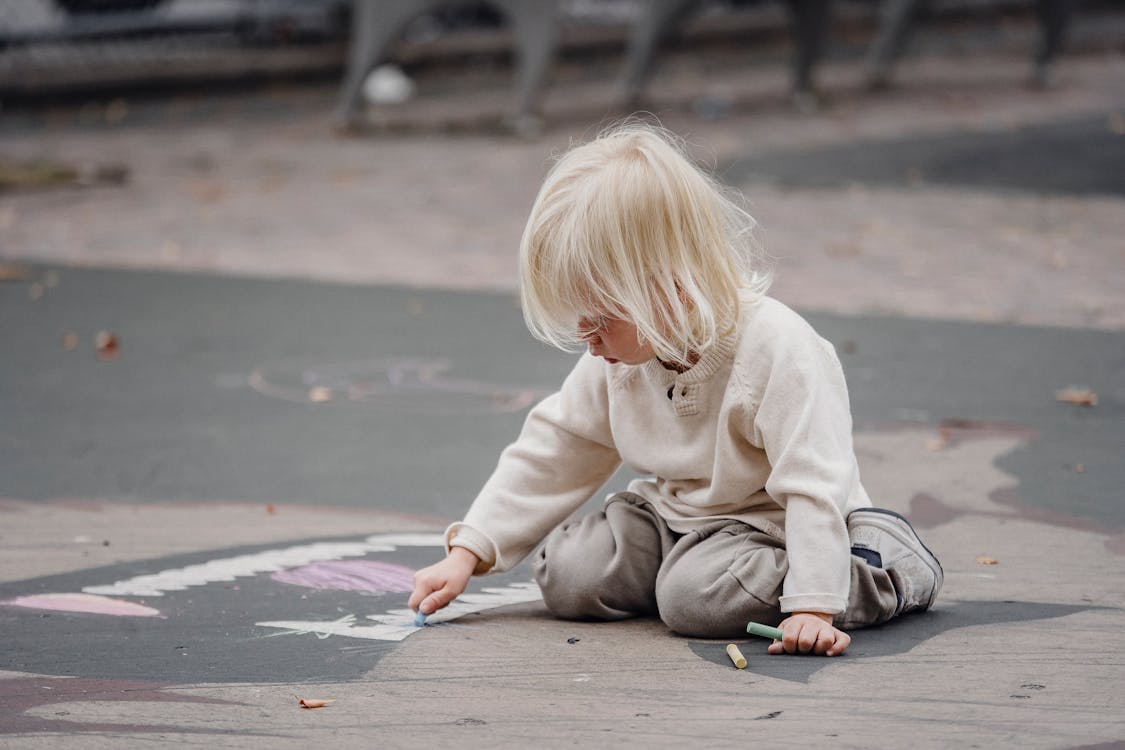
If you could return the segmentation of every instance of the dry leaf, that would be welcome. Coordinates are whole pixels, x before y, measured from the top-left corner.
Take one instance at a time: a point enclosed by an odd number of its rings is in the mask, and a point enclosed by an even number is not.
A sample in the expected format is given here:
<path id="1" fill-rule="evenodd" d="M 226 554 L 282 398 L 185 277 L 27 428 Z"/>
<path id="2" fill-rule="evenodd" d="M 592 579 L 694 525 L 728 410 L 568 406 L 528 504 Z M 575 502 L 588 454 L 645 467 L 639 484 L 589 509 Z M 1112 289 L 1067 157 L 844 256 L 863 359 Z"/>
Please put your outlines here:
<path id="1" fill-rule="evenodd" d="M 273 515 L 277 513 L 277 510 L 274 504 L 266 504 L 266 514 Z"/>
<path id="2" fill-rule="evenodd" d="M 986 556 L 979 556 L 975 559 L 977 563 L 983 565 L 997 565 L 999 561 L 994 558 Z"/>
<path id="3" fill-rule="evenodd" d="M 31 269 L 26 266 L 10 263 L 0 263 L 0 282 L 6 282 L 25 281 L 31 277 Z"/>
<path id="4" fill-rule="evenodd" d="M 945 428 L 940 428 L 938 432 L 938 437 L 932 440 L 927 443 L 927 449 L 932 452 L 942 451 L 948 446 L 950 438 L 950 432 Z"/>
<path id="5" fill-rule="evenodd" d="M 322 403 L 330 401 L 333 399 L 333 392 L 331 388 L 320 386 L 314 386 L 308 390 L 308 397 L 311 402 L 318 403 Z"/>
<path id="6" fill-rule="evenodd" d="M 117 337 L 111 331 L 102 330 L 97 333 L 95 337 L 95 348 L 98 359 L 106 361 L 116 359 L 119 354 L 119 342 Z"/>
<path id="7" fill-rule="evenodd" d="M 1097 393 L 1087 388 L 1069 387 L 1056 391 L 1055 397 L 1058 401 L 1085 406 L 1095 406 L 1098 401 Z"/>
<path id="8" fill-rule="evenodd" d="M 78 335 L 72 332 L 68 332 L 63 335 L 62 344 L 65 351 L 73 351 L 78 347 L 79 341 Z"/>
<path id="9" fill-rule="evenodd" d="M 1080 463 L 1075 466 L 1075 473 L 1086 473 L 1086 468 L 1085 464 Z"/>
<path id="10" fill-rule="evenodd" d="M 226 189 L 221 183 L 214 180 L 201 178 L 192 180 L 187 187 L 189 193 L 198 201 L 202 203 L 215 203 L 224 199 L 227 193 Z"/>
<path id="11" fill-rule="evenodd" d="M 301 708 L 310 709 L 326 707 L 332 703 L 332 700 L 316 699 L 299 699 L 299 705 Z"/>

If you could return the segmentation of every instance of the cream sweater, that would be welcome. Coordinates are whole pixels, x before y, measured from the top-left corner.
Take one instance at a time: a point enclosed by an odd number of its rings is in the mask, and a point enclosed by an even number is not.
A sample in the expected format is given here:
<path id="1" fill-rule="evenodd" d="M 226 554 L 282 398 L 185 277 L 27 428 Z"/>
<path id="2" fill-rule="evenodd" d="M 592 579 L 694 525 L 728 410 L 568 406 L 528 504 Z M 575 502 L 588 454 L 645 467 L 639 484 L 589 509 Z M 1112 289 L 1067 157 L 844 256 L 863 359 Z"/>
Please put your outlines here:
<path id="1" fill-rule="evenodd" d="M 642 365 L 611 364 L 585 353 L 558 391 L 532 409 L 517 440 L 503 451 L 496 468 L 464 518 L 447 529 L 447 544 L 467 548 L 483 560 L 476 573 L 507 571 L 523 559 L 557 525 L 595 493 L 622 462 L 646 477 L 633 480 L 627 489 L 647 499 L 673 530 L 683 533 L 718 519 L 740 520 L 785 542 L 789 564 L 780 602 L 782 612 L 817 611 L 835 614 L 844 611 L 850 583 L 850 546 L 844 518 L 850 510 L 871 505 L 860 479 L 852 442 L 850 405 L 843 372 L 832 345 L 817 335 L 805 320 L 780 302 L 767 298 L 744 302 L 736 333 L 712 346 L 693 367 L 681 374 L 667 369 L 654 359 Z"/>

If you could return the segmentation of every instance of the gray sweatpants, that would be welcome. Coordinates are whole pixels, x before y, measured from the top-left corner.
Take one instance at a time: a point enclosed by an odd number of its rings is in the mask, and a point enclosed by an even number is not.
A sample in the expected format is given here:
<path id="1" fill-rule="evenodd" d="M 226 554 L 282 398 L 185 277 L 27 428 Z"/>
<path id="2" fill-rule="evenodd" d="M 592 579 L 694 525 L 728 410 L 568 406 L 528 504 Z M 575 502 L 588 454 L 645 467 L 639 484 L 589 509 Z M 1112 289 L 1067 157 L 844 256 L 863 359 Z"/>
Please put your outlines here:
<path id="1" fill-rule="evenodd" d="M 718 521 L 683 535 L 673 532 L 648 502 L 631 492 L 610 496 L 602 511 L 556 528 L 547 538 L 532 564 L 547 607 L 560 618 L 614 620 L 657 614 L 670 629 L 685 636 L 722 638 L 743 635 L 748 621 L 775 624 L 786 617 L 779 610 L 779 600 L 788 565 L 784 543 L 752 527 L 736 521 Z M 835 618 L 834 624 L 845 631 L 890 620 L 897 607 L 897 597 L 888 573 L 853 555 L 851 559 L 851 582 L 846 611 Z"/>

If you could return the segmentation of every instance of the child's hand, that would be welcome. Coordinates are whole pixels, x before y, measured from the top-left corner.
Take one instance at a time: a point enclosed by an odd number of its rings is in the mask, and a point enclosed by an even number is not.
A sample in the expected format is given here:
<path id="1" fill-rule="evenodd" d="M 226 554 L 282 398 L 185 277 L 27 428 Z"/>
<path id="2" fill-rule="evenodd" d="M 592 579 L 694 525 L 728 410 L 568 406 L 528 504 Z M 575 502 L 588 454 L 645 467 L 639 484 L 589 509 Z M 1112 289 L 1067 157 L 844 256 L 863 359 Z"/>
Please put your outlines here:
<path id="1" fill-rule="evenodd" d="M 851 641 L 850 635 L 832 626 L 832 616 L 824 613 L 803 612 L 794 613 L 780 623 L 783 636 L 782 641 L 776 641 L 769 646 L 768 653 L 772 654 L 791 653 L 814 653 L 818 655 L 836 656 L 844 653 Z"/>
<path id="2" fill-rule="evenodd" d="M 463 547 L 453 547 L 447 557 L 437 563 L 416 572 L 414 576 L 414 590 L 408 602 L 410 609 L 429 615 L 446 606 L 464 591 L 471 576 L 479 562 L 476 555 Z"/>

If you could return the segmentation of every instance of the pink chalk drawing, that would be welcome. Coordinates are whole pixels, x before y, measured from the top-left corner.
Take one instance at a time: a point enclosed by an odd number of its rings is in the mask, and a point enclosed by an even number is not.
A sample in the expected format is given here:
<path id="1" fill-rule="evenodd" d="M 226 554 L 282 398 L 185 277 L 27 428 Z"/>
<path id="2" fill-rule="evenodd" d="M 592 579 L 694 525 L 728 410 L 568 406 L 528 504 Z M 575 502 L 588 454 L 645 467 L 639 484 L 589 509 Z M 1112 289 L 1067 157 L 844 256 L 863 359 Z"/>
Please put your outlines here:
<path id="1" fill-rule="evenodd" d="M 303 566 L 273 573 L 270 578 L 278 582 L 316 589 L 355 591 L 375 594 L 392 593 L 407 593 L 413 590 L 413 570 L 403 566 L 371 560 L 336 560 L 316 562 Z"/>
<path id="2" fill-rule="evenodd" d="M 137 603 L 98 595 L 82 593 L 51 593 L 23 596 L 0 602 L 3 605 L 63 612 L 96 614 L 118 616 L 149 617 L 161 617 L 159 610 Z"/>

